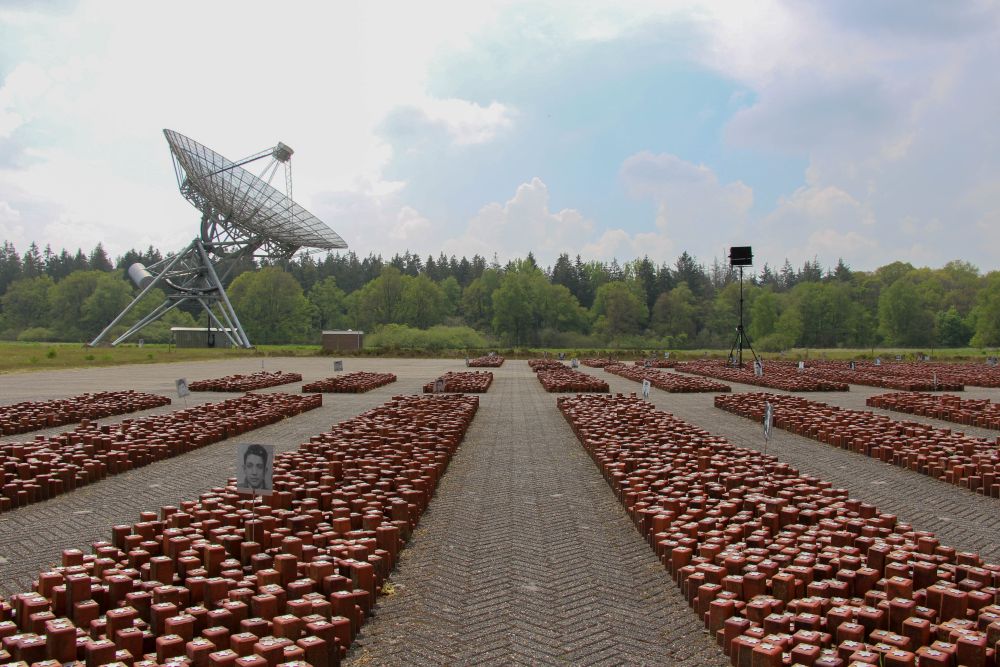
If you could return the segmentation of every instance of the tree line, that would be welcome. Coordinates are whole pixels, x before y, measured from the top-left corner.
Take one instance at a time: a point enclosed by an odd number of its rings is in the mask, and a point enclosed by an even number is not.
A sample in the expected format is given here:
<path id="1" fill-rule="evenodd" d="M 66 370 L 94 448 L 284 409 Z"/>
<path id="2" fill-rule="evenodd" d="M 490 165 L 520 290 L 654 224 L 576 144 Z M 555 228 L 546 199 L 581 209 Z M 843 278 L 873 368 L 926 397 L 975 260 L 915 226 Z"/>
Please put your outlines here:
<path id="1" fill-rule="evenodd" d="M 317 256 L 304 254 L 287 261 L 259 266 L 249 262 L 235 268 L 228 294 L 253 343 L 317 342 L 322 329 L 353 328 L 396 340 L 408 330 L 445 332 L 464 347 L 477 340 L 513 346 L 590 347 L 726 348 L 732 345 L 739 316 L 740 275 L 717 259 L 706 265 L 684 251 L 674 262 L 655 263 L 647 257 L 626 262 L 602 262 L 561 254 L 552 266 L 540 267 L 532 255 L 502 264 L 482 257 L 420 256 L 406 251 L 387 260 L 375 254 L 362 258 L 351 252 Z M 787 259 L 782 266 L 748 270 L 743 281 L 744 323 L 757 350 L 775 351 L 796 347 L 987 347 L 1000 345 L 1000 272 L 981 273 L 977 267 L 957 259 L 935 270 L 897 261 L 870 271 L 853 271 L 842 261 L 825 269 L 814 259 L 795 269 Z M 100 243 L 90 253 L 42 250 L 34 242 L 21 254 L 7 241 L 0 248 L 0 338 L 8 340 L 89 341 L 128 304 L 136 292 L 124 272 L 136 260 L 148 265 L 164 258 L 157 249 L 130 250 L 112 262 Z M 147 342 L 168 342 L 170 326 L 205 326 L 203 314 L 178 308 L 140 334 Z M 149 308 L 163 300 L 164 294 L 155 289 L 147 298 Z M 134 310 L 133 322 L 145 311 Z"/>

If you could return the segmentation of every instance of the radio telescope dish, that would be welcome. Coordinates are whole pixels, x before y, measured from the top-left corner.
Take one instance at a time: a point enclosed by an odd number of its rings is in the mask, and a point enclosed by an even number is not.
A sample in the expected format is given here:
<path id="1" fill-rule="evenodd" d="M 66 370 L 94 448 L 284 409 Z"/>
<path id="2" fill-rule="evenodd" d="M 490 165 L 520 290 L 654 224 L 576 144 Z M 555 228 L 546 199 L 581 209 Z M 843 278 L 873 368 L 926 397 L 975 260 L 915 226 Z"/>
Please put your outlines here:
<path id="1" fill-rule="evenodd" d="M 181 194 L 202 213 L 200 235 L 182 251 L 148 267 L 137 263 L 128 268 L 128 273 L 141 292 L 90 344 L 96 347 L 155 286 L 164 285 L 169 293 L 163 303 L 114 340 L 110 345 L 117 345 L 182 303 L 191 300 L 201 305 L 208 315 L 207 333 L 209 345 L 214 344 L 213 324 L 235 347 L 252 347 L 225 292 L 223 282 L 238 263 L 255 259 L 286 260 L 301 248 L 338 249 L 347 248 L 346 242 L 322 221 L 292 200 L 291 157 L 294 151 L 282 142 L 234 163 L 201 144 L 175 131 L 165 129 L 164 134 L 169 145 Z M 284 166 L 285 194 L 270 184 L 280 164 Z M 243 168 L 247 164 L 267 159 L 261 174 L 256 175 Z"/>
<path id="2" fill-rule="evenodd" d="M 164 130 L 174 161 L 181 194 L 203 213 L 208 205 L 228 223 L 277 242 L 298 246 L 325 249 L 346 248 L 346 244 L 340 236 L 312 214 L 271 185 L 268 181 L 243 169 L 242 164 L 268 156 L 273 160 L 269 167 L 288 163 L 293 150 L 281 143 L 259 155 L 234 163 L 203 145 L 171 130 Z"/>

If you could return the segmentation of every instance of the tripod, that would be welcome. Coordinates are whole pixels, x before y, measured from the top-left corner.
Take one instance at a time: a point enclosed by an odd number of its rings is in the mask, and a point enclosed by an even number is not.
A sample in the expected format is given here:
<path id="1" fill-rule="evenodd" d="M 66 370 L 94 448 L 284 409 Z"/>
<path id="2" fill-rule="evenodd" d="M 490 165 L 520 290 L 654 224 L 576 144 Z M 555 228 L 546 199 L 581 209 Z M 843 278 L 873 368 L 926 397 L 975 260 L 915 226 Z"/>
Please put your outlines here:
<path id="1" fill-rule="evenodd" d="M 729 360 L 732 361 L 734 351 L 737 351 L 738 356 L 737 361 L 739 368 L 742 368 L 743 360 L 743 352 L 744 346 L 750 349 L 756 362 L 758 358 L 749 337 L 745 330 L 744 323 L 744 307 L 743 284 L 743 267 L 739 265 L 740 298 L 739 305 L 739 323 L 737 327 L 737 334 L 729 354 Z"/>

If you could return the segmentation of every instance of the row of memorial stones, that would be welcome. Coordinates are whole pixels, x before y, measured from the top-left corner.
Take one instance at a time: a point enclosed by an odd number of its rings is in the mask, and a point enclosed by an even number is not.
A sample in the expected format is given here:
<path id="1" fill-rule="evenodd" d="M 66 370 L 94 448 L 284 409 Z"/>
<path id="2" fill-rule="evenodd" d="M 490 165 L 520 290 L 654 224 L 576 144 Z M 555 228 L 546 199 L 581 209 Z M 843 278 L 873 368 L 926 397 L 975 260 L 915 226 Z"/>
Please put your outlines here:
<path id="1" fill-rule="evenodd" d="M 273 488 L 263 505 L 237 492 L 234 479 L 192 501 L 154 513 L 142 513 L 139 523 L 114 527 L 110 541 L 94 543 L 92 555 L 67 549 L 61 566 L 41 573 L 31 593 L 16 595 L 0 606 L 1 661 L 142 665 L 171 664 L 263 666 L 302 661 L 318 666 L 337 665 L 374 605 L 375 598 L 475 415 L 479 399 L 464 395 L 398 397 L 313 438 L 297 450 L 276 457 Z"/>
<path id="2" fill-rule="evenodd" d="M 217 403 L 207 403 L 165 414 L 126 420 L 118 424 L 100 426 L 86 418 L 74 430 L 51 436 L 38 436 L 29 441 L 3 443 L 0 450 L 0 512 L 48 499 L 100 480 L 257 429 L 322 405 L 322 395 L 297 396 L 283 393 L 249 394 Z M 449 373 L 425 386 L 424 391 L 482 392 L 487 390 L 492 380 L 492 373 Z M 395 375 L 358 372 L 319 381 L 334 391 L 366 392 L 394 381 Z M 132 392 L 119 392 L 125 404 L 135 410 L 170 402 L 157 396 Z M 88 395 L 62 400 L 61 404 L 95 404 L 107 413 L 107 395 Z"/>
<path id="3" fill-rule="evenodd" d="M 737 447 L 656 409 L 646 402 L 619 395 L 615 397 L 583 396 L 558 398 L 559 407 L 576 434 L 688 600 L 735 665 L 773 666 L 797 664 L 831 667 L 850 664 L 913 665 L 992 665 L 1000 648 L 1000 566 L 941 544 L 932 534 L 901 523 L 871 505 L 848 498 L 848 491 L 800 473 L 773 457 Z"/>
<path id="4" fill-rule="evenodd" d="M 7 656 L 29 664 L 40 661 L 33 658 L 48 656 L 44 661 L 71 661 L 70 653 L 94 665 L 124 658 L 124 662 L 133 663 L 140 645 L 149 648 L 155 639 L 155 652 L 147 652 L 144 658 L 159 660 L 160 662 L 179 659 L 185 655 L 195 663 L 205 663 L 210 650 L 225 642 L 220 641 L 224 634 L 233 634 L 233 645 L 230 650 L 217 652 L 211 656 L 221 664 L 257 664 L 261 660 L 274 665 L 279 656 L 277 649 L 284 647 L 281 658 L 311 657 L 314 664 L 339 661 L 339 653 L 331 649 L 337 646 L 344 650 L 356 632 L 359 616 L 353 613 L 331 620 L 340 621 L 318 629 L 325 630 L 326 640 L 311 635 L 296 642 L 298 647 L 288 645 L 289 638 L 295 639 L 293 630 L 301 626 L 290 618 L 276 618 L 277 623 L 268 622 L 268 635 L 274 630 L 274 636 L 263 637 L 259 643 L 251 633 L 234 633 L 236 620 L 248 628 L 263 630 L 260 617 L 250 619 L 217 615 L 229 620 L 222 627 L 206 628 L 214 643 L 206 637 L 190 637 L 206 609 L 190 608 L 191 614 L 165 619 L 163 599 L 156 599 L 158 595 L 170 596 L 177 591 L 165 591 L 178 582 L 178 571 L 182 579 L 187 579 L 199 564 L 192 561 L 203 555 L 208 562 L 207 551 L 203 554 L 180 554 L 175 548 L 171 554 L 166 540 L 154 546 L 141 538 L 154 536 L 147 535 L 149 521 L 139 524 L 130 532 L 127 527 L 116 527 L 113 544 L 95 544 L 95 554 L 103 556 L 82 558 L 82 553 L 68 549 L 64 556 L 66 572 L 86 564 L 84 570 L 90 574 L 85 578 L 96 595 L 92 596 L 76 585 L 67 588 L 66 579 L 60 569 L 41 575 L 34 595 L 14 596 L 13 605 L 0 604 L 0 614 L 12 619 L 0 624 L 4 647 L 14 649 Z M 39 476 L 14 494 L 14 502 L 32 502 L 75 487 L 74 481 L 95 481 L 108 472 L 115 473 L 261 426 L 269 419 L 280 418 L 321 405 L 321 396 L 297 397 L 284 394 L 248 395 L 218 404 L 208 404 L 193 411 L 181 411 L 172 415 L 130 420 L 114 427 L 97 427 L 86 422 L 76 432 L 51 439 L 59 448 L 67 450 L 58 454 L 46 448 L 41 437 L 32 443 L 10 445 L 9 453 L 24 459 L 18 463 L 19 477 L 30 478 L 34 472 Z M 388 405 L 341 424 L 341 433 L 347 433 L 351 443 L 347 450 L 351 454 L 362 453 L 362 460 L 378 448 L 374 446 L 365 448 L 354 422 L 363 422 L 361 431 L 372 428 L 370 420 L 375 417 L 378 440 L 383 443 L 401 439 L 408 444 L 402 445 L 402 452 L 413 453 L 413 440 L 405 435 L 409 427 L 411 431 L 419 431 L 426 438 L 451 442 L 449 455 L 456 446 L 472 415 L 469 415 L 459 429 L 452 429 L 451 434 L 442 422 L 448 419 L 447 410 L 441 414 L 441 402 L 416 412 L 420 416 L 409 423 L 392 423 L 394 438 L 386 438 L 386 425 L 378 418 L 380 410 L 388 413 L 390 422 L 408 410 L 400 408 L 407 400 L 397 396 Z M 139 565 L 140 578 L 129 580 L 138 583 L 153 576 L 152 585 L 168 581 L 163 587 L 142 584 L 143 591 L 131 591 L 138 594 L 132 596 L 140 608 L 148 608 L 148 614 L 141 614 L 134 607 L 120 606 L 102 610 L 102 604 L 121 603 L 130 593 L 123 594 L 122 574 L 116 574 L 106 557 L 117 548 L 116 556 L 121 556 L 125 541 L 150 548 L 144 556 L 141 548 L 127 552 L 127 565 Z M 72 452 L 77 455 L 98 457 L 99 463 L 95 466 L 84 466 L 92 474 L 83 479 L 71 478 L 65 489 L 59 482 L 66 478 L 62 475 L 52 475 L 52 469 L 58 467 L 59 454 Z M 346 375 L 328 379 L 341 381 L 331 389 L 339 391 L 366 391 L 395 380 L 391 374 L 356 373 L 345 381 Z M 288 500 L 312 483 L 283 479 L 282 474 L 276 475 L 271 505 L 287 510 Z M 259 506 L 252 508 L 252 519 L 246 523 L 252 537 L 266 543 L 268 517 L 262 514 L 270 508 Z M 396 523 L 408 523 L 397 527 L 404 537 L 408 536 L 416 517 L 413 504 L 408 504 L 400 515 L 398 502 L 386 512 Z M 364 518 L 363 526 L 356 526 L 357 516 L 349 511 L 346 516 L 332 521 L 334 527 L 346 534 L 357 528 L 367 527 L 378 522 L 373 513 Z M 326 475 L 321 478 L 334 482 L 351 477 L 350 469 L 359 469 L 338 456 L 336 461 L 326 463 L 333 477 Z M 424 501 L 416 503 L 419 511 L 426 507 L 426 497 L 432 489 L 426 477 L 413 481 Z M 273 386 L 275 376 L 287 381 L 289 374 L 272 374 L 270 379 L 260 373 L 251 381 L 256 386 Z M 95 574 L 116 576 L 117 587 L 104 587 L 93 582 Z M 191 577 L 191 583 L 195 584 L 193 592 L 196 599 L 205 599 L 204 587 L 213 582 L 201 582 L 197 576 Z M 209 381 L 209 386 L 232 388 L 241 378 L 221 378 L 219 382 Z M 464 401 L 467 408 L 479 404 L 474 399 L 462 397 L 423 399 L 432 401 Z M 119 461 L 112 453 L 116 445 L 127 445 L 128 458 Z M 325 434 L 302 448 L 309 451 L 317 440 L 325 443 L 336 442 L 336 435 Z M 163 518 L 177 517 L 182 523 L 188 523 L 184 513 L 175 513 L 172 508 L 165 508 Z M 284 463 L 290 457 L 284 454 L 275 463 L 276 471 L 287 474 L 288 468 Z M 142 435 L 165 434 L 166 442 L 163 444 L 156 439 L 152 443 L 143 442 Z M 431 476 L 435 483 L 448 459 L 437 457 L 437 468 Z M 321 493 L 324 509 L 329 509 L 333 497 L 328 487 Z M 243 556 L 256 549 L 253 542 L 242 542 L 238 551 Z M 393 562 L 400 544 L 386 540 L 386 546 Z M 210 417 L 219 413 L 234 419 L 218 425 Z M 54 609 L 63 612 L 71 611 L 73 622 L 65 618 L 55 618 Z M 178 434 L 169 421 L 183 423 L 189 429 Z M 248 403 L 265 408 L 256 414 L 245 409 Z M 352 619 L 350 632 L 344 632 L 343 620 Z M 264 526 L 262 535 L 257 535 L 258 515 Z M 197 429 L 203 437 L 184 440 Z M 371 596 L 366 597 L 360 608 L 370 608 Z M 224 552 L 217 548 L 213 552 L 217 563 Z M 229 553 L 234 551 L 232 538 L 225 546 Z M 180 635 L 164 635 L 168 629 L 177 629 Z M 346 599 L 360 598 L 357 588 Z M 115 441 L 115 435 L 124 435 L 128 442 Z M 381 534 L 392 534 L 392 528 L 387 524 Z M 429 436 L 424 431 L 430 425 L 436 432 Z M 106 615 L 89 618 L 95 612 L 106 611 Z M 102 464 L 109 455 L 112 461 L 108 468 Z M 322 611 L 324 606 L 314 601 L 310 603 Z M 143 518 L 152 521 L 156 517 L 147 513 Z M 373 555 L 369 560 L 379 562 L 379 555 Z M 357 567 L 348 564 L 347 569 L 352 573 Z M 481 380 L 483 374 L 475 374 L 473 380 Z M 249 602 L 256 603 L 259 596 L 252 596 Z M 488 381 L 479 389 L 483 391 L 490 385 Z M 316 657 L 329 653 L 325 661 Z M 127 644 L 132 650 L 123 649 L 120 644 Z M 251 646 L 258 654 L 248 654 Z M 263 561 L 253 553 L 252 560 Z M 457 384 L 464 384 L 460 373 Z M 90 624 L 90 633 L 85 632 L 85 626 Z M 163 520 L 154 528 L 163 528 Z M 41 591 L 51 595 L 38 597 Z M 154 565 L 153 575 L 146 576 Z M 110 593 L 111 600 L 101 598 Z M 287 565 L 288 559 L 277 558 Z M 306 471 L 307 478 L 315 469 Z M 47 634 L 39 634 L 43 626 Z M 123 567 L 126 563 L 122 561 L 116 564 Z M 179 597 L 184 598 L 183 586 Z M 356 612 L 360 609 L 356 604 L 353 609 Z M 403 488 L 409 481 L 403 479 Z M 158 557 L 154 552 L 164 552 Z M 330 565 L 326 560 L 321 565 Z M 58 580 L 62 585 L 53 585 Z M 230 607 L 239 607 L 235 602 Z"/>

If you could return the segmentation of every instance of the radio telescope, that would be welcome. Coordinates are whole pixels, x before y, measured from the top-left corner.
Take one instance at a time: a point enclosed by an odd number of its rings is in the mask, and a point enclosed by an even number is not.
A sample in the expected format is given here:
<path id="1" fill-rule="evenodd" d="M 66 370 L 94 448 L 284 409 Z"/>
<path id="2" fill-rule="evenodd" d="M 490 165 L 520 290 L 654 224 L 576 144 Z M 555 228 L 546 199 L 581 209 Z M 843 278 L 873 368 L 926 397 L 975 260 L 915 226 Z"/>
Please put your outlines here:
<path id="1" fill-rule="evenodd" d="M 163 286 L 168 295 L 164 301 L 111 343 L 117 345 L 186 301 L 198 303 L 207 314 L 209 345 L 214 344 L 213 326 L 228 338 L 232 346 L 248 348 L 252 346 L 225 292 L 224 283 L 235 266 L 245 259 L 286 260 L 301 248 L 340 249 L 348 247 L 345 241 L 324 223 L 292 200 L 291 148 L 282 143 L 234 162 L 177 132 L 165 129 L 181 194 L 201 212 L 200 234 L 182 251 L 150 266 L 135 262 L 128 269 L 128 275 L 140 290 L 139 294 L 89 345 L 96 346 L 154 287 Z M 284 167 L 286 193 L 282 193 L 270 184 L 280 164 Z M 258 176 L 243 167 L 257 161 L 266 161 Z"/>

